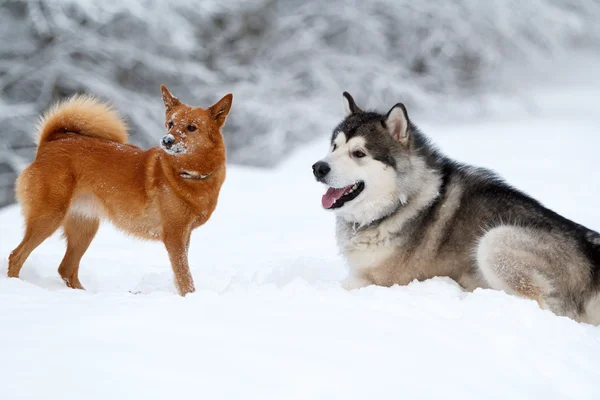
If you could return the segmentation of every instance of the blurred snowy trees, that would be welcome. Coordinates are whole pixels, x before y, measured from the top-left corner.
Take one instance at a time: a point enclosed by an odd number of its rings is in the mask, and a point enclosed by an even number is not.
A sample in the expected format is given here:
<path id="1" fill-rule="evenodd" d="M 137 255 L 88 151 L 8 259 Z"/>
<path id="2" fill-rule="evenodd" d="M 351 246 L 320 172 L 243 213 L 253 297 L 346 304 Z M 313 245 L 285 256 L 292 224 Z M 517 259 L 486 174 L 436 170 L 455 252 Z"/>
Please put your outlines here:
<path id="1" fill-rule="evenodd" d="M 600 0 L 456 0 L 452 1 L 376 0 L 221 0 L 217 1 L 105 0 L 0 0 L 0 119 L 3 133 L 0 145 L 0 206 L 12 200 L 12 185 L 17 172 L 30 162 L 34 153 L 33 128 L 40 112 L 54 101 L 78 91 L 87 91 L 112 101 L 128 118 L 134 143 L 147 147 L 155 145 L 163 133 L 163 113 L 158 86 L 164 82 L 174 94 L 189 104 L 208 106 L 228 92 L 234 92 L 234 105 L 226 129 L 229 159 L 233 162 L 265 166 L 273 165 L 291 148 L 318 135 L 325 135 L 341 117 L 341 92 L 348 89 L 362 104 L 392 104 L 402 100 L 415 110 L 448 105 L 489 92 L 506 90 L 504 71 L 511 68 L 530 68 L 574 49 L 597 49 L 600 43 Z"/>

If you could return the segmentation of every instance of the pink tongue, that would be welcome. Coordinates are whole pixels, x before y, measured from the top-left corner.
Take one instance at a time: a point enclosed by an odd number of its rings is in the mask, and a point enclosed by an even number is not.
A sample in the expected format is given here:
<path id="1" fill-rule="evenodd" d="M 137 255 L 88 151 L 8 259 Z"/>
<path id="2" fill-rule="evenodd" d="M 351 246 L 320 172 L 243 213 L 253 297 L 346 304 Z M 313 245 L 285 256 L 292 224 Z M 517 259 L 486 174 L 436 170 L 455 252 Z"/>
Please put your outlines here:
<path id="1" fill-rule="evenodd" d="M 347 188 L 347 187 L 338 189 L 333 188 L 329 188 L 322 198 L 322 206 L 327 209 L 331 208 L 335 201 L 339 199 L 345 192 Z"/>

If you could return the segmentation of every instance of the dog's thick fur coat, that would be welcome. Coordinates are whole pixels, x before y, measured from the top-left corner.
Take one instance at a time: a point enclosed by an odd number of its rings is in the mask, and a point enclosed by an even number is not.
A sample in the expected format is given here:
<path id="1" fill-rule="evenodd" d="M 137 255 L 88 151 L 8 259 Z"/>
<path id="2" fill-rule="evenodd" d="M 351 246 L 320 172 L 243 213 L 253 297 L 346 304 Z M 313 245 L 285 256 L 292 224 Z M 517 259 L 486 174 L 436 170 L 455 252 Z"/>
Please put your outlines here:
<path id="1" fill-rule="evenodd" d="M 62 226 L 67 243 L 66 253 L 58 269 L 60 275 L 69 287 L 83 289 L 78 276 L 80 261 L 96 234 L 101 218 L 109 219 L 120 229 L 138 238 L 163 241 L 168 252 L 179 293 L 183 295 L 194 291 L 194 285 L 188 264 L 187 255 L 191 232 L 209 219 L 217 204 L 218 196 L 225 177 L 225 147 L 220 130 L 230 110 L 233 97 L 229 94 L 208 109 L 187 106 L 171 95 L 163 85 L 162 95 L 166 110 L 166 123 L 169 133 L 163 138 L 162 145 L 145 151 L 127 143 L 127 128 L 120 116 L 108 105 L 91 96 L 77 95 L 50 109 L 40 122 L 37 154 L 33 163 L 24 170 L 17 180 L 16 190 L 25 220 L 26 228 L 23 240 L 9 257 L 8 277 L 18 277 L 23 264 L 33 250 Z"/>
<path id="2" fill-rule="evenodd" d="M 404 106 L 398 103 L 386 114 L 361 111 L 349 94 L 345 93 L 346 118 L 334 131 L 329 155 L 312 167 L 317 179 L 329 187 L 322 204 L 337 213 L 337 239 L 341 252 L 349 264 L 350 274 L 344 285 L 348 290 L 373 284 L 387 286 L 440 276 L 451 277 L 467 290 L 478 288 L 494 288 L 537 301 L 540 306 L 579 321 L 600 324 L 600 235 L 547 209 L 537 201 L 507 184 L 490 171 L 460 164 L 440 154 L 410 120 Z"/>

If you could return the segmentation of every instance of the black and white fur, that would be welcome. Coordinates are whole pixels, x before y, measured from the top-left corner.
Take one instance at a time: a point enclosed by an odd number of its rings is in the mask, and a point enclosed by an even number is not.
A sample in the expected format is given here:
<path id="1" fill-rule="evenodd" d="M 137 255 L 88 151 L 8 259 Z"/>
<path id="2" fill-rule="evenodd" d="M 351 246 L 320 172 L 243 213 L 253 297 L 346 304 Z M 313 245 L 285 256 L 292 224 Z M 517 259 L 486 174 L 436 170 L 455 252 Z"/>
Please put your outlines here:
<path id="1" fill-rule="evenodd" d="M 580 321 L 600 325 L 600 235 L 551 211 L 532 198 L 510 186 L 488 170 L 460 164 L 440 154 L 410 120 L 404 106 L 398 103 L 386 114 L 361 111 L 348 93 L 344 93 L 346 117 L 333 131 L 329 154 L 312 167 L 317 180 L 332 188 L 351 188 L 330 208 L 337 214 L 337 243 L 350 268 L 350 275 L 342 284 L 349 290 L 373 284 L 387 286 L 440 276 L 451 277 L 467 290 L 478 288 L 492 288 L 536 300 L 541 307 Z"/>

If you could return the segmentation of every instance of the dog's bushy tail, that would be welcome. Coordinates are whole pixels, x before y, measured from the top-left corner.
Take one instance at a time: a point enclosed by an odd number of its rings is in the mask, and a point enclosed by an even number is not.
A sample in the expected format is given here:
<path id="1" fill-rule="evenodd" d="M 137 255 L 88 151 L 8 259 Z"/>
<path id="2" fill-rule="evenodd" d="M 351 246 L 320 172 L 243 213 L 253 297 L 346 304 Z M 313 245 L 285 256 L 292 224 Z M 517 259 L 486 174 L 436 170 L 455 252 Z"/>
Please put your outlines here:
<path id="1" fill-rule="evenodd" d="M 56 133 L 63 133 L 68 132 L 93 137 L 102 138 L 121 143 L 127 143 L 128 137 L 127 127 L 122 117 L 116 112 L 112 106 L 90 95 L 78 94 L 51 107 L 42 117 L 38 125 L 38 146 L 45 142 L 51 141 Z"/>

